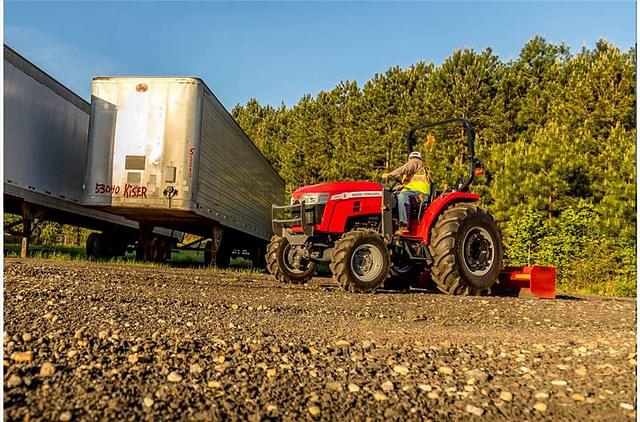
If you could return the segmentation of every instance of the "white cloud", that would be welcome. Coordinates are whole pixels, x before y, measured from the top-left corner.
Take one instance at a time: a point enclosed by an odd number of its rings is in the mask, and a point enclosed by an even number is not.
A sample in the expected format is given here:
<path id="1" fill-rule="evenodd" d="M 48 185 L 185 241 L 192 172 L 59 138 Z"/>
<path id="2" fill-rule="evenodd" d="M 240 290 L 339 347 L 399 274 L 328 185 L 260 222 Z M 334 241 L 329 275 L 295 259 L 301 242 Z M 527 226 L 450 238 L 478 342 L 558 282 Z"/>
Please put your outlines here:
<path id="1" fill-rule="evenodd" d="M 8 25 L 4 30 L 4 39 L 5 43 L 54 78 L 85 99 L 90 101 L 90 91 L 91 80 L 94 76 L 114 74 L 117 68 L 116 64 L 107 58 L 92 51 L 87 51 L 77 47 L 60 41 L 34 28 Z"/>

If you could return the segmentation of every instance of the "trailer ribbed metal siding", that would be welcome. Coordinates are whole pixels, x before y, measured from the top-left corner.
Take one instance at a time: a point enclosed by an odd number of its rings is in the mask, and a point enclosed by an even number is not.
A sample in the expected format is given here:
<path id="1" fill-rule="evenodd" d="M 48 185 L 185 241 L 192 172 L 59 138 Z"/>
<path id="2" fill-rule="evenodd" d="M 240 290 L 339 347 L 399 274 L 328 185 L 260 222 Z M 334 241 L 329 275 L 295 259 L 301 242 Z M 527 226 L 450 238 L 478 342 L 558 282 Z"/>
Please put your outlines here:
<path id="1" fill-rule="evenodd" d="M 4 51 L 4 182 L 19 188 L 78 203 L 81 199 L 89 121 L 90 105 L 11 49 L 5 46 Z"/>
<path id="2" fill-rule="evenodd" d="M 199 159 L 197 193 L 196 198 L 200 212 L 204 215 L 212 215 L 201 211 L 211 210 L 215 218 L 223 224 L 267 240 L 272 234 L 271 223 L 271 204 L 282 202 L 285 184 L 266 159 L 219 102 L 204 86 L 204 94 L 202 98 L 201 155 Z"/>
<path id="3" fill-rule="evenodd" d="M 94 77 L 92 88 L 92 114 L 83 203 L 126 216 L 142 223 L 157 223 L 183 231 L 210 236 L 216 223 L 267 241 L 271 235 L 271 203 L 281 203 L 284 196 L 284 182 L 261 153 L 204 83 L 199 78 L 179 77 L 142 77 Z M 141 196 L 123 195 L 124 187 L 131 184 L 146 188 L 145 194 Z M 132 157 L 140 158 L 140 168 L 133 168 L 125 163 Z M 169 168 L 175 176 L 168 181 L 162 172 Z M 177 193 L 170 200 L 164 193 L 169 187 Z M 104 192 L 101 187 L 106 185 L 113 186 L 117 191 Z M 136 183 L 128 181 L 131 174 L 136 176 Z"/>

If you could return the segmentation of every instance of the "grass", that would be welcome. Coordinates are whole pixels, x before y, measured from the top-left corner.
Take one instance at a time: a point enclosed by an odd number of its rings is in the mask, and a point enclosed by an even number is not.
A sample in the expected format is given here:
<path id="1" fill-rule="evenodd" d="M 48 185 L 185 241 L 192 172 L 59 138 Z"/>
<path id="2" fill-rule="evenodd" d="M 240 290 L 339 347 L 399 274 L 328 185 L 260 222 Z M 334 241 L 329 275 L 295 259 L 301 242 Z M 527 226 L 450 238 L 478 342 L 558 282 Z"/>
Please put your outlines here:
<path id="1" fill-rule="evenodd" d="M 127 252 L 124 256 L 107 259 L 88 259 L 84 247 L 56 245 L 30 245 L 29 256 L 30 258 L 80 262 L 96 262 L 121 266 L 151 267 L 162 268 L 191 268 L 208 269 L 204 265 L 204 257 L 202 252 L 196 251 L 180 250 L 172 251 L 171 260 L 164 262 L 146 262 L 136 260 L 134 252 Z M 262 273 L 261 269 L 252 268 L 252 262 L 242 257 L 236 257 L 231 260 L 229 271 L 239 272 Z M 11 258 L 15 258 L 19 257 L 20 251 L 20 244 L 4 244 L 4 257 Z"/>

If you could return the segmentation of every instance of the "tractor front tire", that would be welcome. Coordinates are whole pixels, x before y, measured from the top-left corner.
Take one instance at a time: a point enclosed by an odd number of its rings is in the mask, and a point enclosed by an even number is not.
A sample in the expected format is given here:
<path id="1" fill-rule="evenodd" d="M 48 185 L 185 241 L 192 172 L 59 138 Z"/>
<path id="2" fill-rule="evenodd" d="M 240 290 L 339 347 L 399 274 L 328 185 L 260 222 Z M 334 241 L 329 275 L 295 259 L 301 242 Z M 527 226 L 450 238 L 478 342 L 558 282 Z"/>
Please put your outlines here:
<path id="1" fill-rule="evenodd" d="M 501 234 L 494 220 L 485 210 L 469 203 L 456 203 L 441 214 L 431 232 L 431 239 L 429 249 L 434 261 L 431 276 L 439 290 L 450 295 L 479 295 L 484 291 L 488 291 L 497 280 L 502 267 L 503 250 Z"/>
<path id="2" fill-rule="evenodd" d="M 304 284 L 311 280 L 316 270 L 317 264 L 310 261 L 306 263 L 306 268 L 303 270 L 294 269 L 288 259 L 289 253 L 289 241 L 285 238 L 274 234 L 267 248 L 266 258 L 268 272 L 273 275 L 276 280 L 282 283 L 293 284 Z"/>
<path id="3" fill-rule="evenodd" d="M 388 277 L 391 265 L 389 251 L 382 236 L 374 230 L 358 229 L 346 233 L 336 242 L 330 265 L 331 271 L 335 280 L 343 289 L 351 292 L 364 293 L 375 291 Z"/>

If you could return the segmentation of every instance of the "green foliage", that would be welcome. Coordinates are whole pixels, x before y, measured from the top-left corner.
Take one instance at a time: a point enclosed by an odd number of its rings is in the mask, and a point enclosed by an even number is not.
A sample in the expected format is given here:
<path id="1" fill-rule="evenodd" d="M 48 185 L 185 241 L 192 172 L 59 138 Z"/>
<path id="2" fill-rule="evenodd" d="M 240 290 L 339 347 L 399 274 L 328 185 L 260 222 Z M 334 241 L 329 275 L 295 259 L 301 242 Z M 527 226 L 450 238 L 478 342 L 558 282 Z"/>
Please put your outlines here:
<path id="1" fill-rule="evenodd" d="M 514 264 L 530 264 L 537 261 L 540 243 L 549 233 L 549 229 L 546 224 L 545 217 L 543 213 L 530 206 L 524 211 L 521 217 L 511 219 L 507 225 L 506 239 L 507 257 L 510 262 Z"/>
<path id="2" fill-rule="evenodd" d="M 582 291 L 593 293 L 622 296 L 635 296 L 636 263 L 635 252 L 636 242 L 635 237 L 622 237 L 610 238 L 604 234 L 601 218 L 592 204 L 581 200 L 574 206 L 567 208 L 555 219 L 546 219 L 543 213 L 531 207 L 527 208 L 521 217 L 514 218 L 508 223 L 509 241 L 507 248 L 508 258 L 511 264 L 526 264 L 530 262 L 546 265 L 554 265 L 558 270 L 558 278 L 560 287 L 567 290 Z"/>

